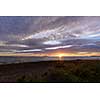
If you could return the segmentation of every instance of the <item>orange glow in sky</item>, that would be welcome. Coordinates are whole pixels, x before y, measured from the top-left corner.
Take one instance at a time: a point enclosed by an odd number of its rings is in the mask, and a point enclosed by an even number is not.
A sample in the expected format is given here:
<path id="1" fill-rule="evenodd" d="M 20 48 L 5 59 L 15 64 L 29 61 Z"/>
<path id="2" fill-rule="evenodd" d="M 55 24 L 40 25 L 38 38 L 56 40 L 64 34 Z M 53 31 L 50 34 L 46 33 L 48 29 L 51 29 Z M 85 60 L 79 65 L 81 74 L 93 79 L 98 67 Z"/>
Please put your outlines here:
<path id="1" fill-rule="evenodd" d="M 81 52 L 71 53 L 59 52 L 55 52 L 53 53 L 36 53 L 38 54 L 34 53 L 16 53 L 18 54 L 14 53 L 0 53 L 0 56 L 53 56 L 57 57 L 70 56 L 100 56 L 100 52 Z"/>

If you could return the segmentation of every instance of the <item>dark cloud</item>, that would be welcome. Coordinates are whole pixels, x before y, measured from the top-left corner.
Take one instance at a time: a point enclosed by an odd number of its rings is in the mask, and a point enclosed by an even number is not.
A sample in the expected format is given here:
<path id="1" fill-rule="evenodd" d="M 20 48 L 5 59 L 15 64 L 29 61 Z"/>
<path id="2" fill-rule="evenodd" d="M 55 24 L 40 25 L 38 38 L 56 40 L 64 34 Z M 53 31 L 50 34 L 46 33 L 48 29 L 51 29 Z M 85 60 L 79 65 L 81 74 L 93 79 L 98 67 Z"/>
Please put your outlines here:
<path id="1" fill-rule="evenodd" d="M 42 52 L 43 53 L 53 52 L 58 50 L 62 50 L 65 52 L 100 52 L 100 17 L 94 17 L 84 16 L 86 17 L 78 16 L 56 16 L 52 17 L 48 16 L 42 17 L 44 16 L 37 16 L 31 17 L 33 16 L 28 17 L 22 16 L 24 17 L 12 16 L 6 17 L 1 16 L 0 19 L 0 52 L 14 52 L 18 53 L 20 52 L 25 53 L 30 52 L 30 53 L 34 52 L 38 53 Z"/>

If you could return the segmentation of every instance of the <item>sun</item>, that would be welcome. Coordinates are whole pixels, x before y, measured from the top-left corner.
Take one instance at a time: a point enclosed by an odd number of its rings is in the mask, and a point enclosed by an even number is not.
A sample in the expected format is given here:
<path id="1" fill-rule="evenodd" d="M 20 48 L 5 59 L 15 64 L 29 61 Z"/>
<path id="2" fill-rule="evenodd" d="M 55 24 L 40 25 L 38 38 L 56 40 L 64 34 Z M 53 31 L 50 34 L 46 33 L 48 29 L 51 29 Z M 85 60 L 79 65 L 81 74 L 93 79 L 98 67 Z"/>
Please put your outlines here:
<path id="1" fill-rule="evenodd" d="M 58 54 L 58 58 L 59 56 L 60 58 L 64 56 L 63 54 Z"/>
<path id="2" fill-rule="evenodd" d="M 57 54 L 57 55 L 59 58 L 59 60 L 63 60 L 62 59 L 64 55 L 65 54 Z"/>

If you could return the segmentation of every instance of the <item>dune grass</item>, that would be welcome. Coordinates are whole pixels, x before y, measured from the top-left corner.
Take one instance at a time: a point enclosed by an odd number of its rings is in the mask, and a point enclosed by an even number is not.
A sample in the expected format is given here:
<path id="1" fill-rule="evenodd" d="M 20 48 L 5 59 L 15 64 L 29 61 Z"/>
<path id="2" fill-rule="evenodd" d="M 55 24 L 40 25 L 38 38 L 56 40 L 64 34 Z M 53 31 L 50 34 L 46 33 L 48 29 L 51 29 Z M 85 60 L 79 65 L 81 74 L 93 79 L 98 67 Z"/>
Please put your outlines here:
<path id="1" fill-rule="evenodd" d="M 100 82 L 100 61 L 98 60 L 78 60 L 74 61 L 67 61 L 49 62 L 47 62 L 52 64 L 52 66 L 46 71 L 45 71 L 42 73 L 38 75 L 38 74 L 34 76 L 34 74 L 30 75 L 32 76 L 24 75 L 18 78 L 16 82 L 30 82 L 28 83 L 33 82 L 51 82 L 56 83 L 60 82 L 67 83 L 78 83 L 76 82 L 81 83 L 82 81 L 82 83 L 86 82 L 84 83 L 93 82 Z"/>

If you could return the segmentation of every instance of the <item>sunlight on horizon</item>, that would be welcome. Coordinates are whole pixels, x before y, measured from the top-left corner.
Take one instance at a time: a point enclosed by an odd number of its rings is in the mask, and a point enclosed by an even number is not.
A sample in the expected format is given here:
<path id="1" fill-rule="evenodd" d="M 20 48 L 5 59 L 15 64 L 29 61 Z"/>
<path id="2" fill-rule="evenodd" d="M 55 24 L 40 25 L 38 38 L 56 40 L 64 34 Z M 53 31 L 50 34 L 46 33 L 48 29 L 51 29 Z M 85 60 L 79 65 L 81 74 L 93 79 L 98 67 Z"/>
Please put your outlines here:
<path id="1" fill-rule="evenodd" d="M 65 55 L 66 54 L 60 53 L 56 55 L 59 59 L 60 60 L 62 60 Z"/>
<path id="2" fill-rule="evenodd" d="M 100 52 L 94 52 L 88 53 L 90 52 L 85 52 L 71 53 L 60 52 L 56 52 L 54 53 L 46 53 L 48 54 L 44 53 L 0 53 L 0 56 L 36 56 L 41 57 L 45 56 L 52 57 L 59 57 L 59 58 L 71 56 L 100 56 Z"/>

